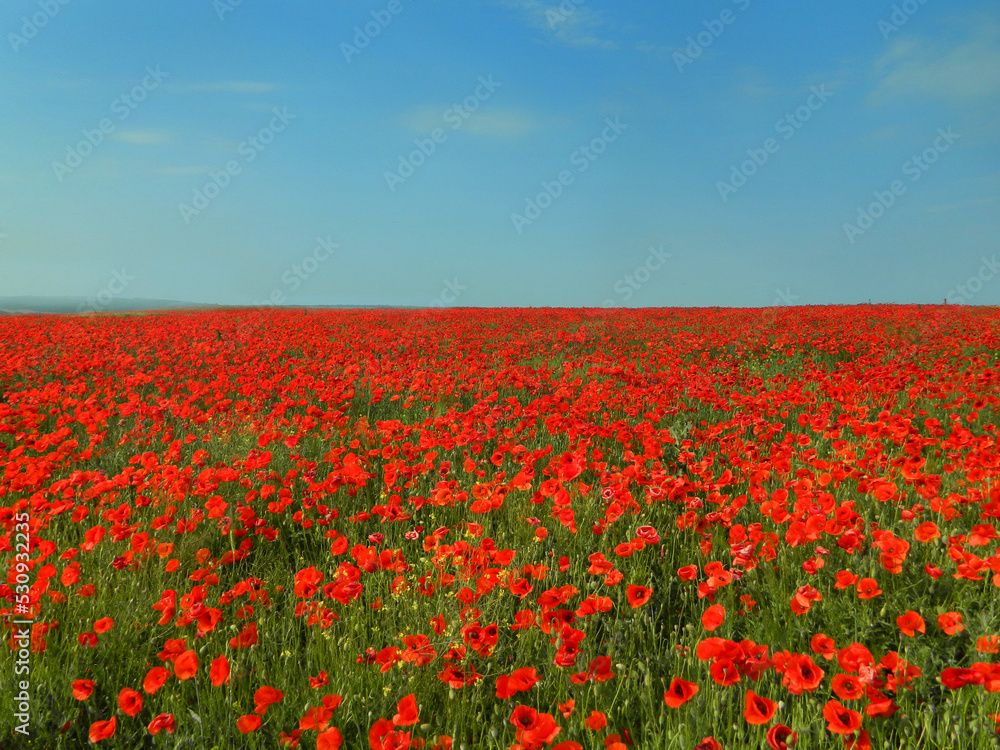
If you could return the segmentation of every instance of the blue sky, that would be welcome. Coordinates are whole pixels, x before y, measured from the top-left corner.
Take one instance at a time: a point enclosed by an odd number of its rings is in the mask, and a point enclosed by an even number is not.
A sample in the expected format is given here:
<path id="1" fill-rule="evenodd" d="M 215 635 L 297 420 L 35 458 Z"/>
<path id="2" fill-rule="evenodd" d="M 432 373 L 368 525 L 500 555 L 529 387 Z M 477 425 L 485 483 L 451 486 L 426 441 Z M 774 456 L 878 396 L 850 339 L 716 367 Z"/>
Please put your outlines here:
<path id="1" fill-rule="evenodd" d="M 1000 302 L 1000 7 L 995 3 L 942 0 L 821 4 L 728 0 L 687 4 L 624 3 L 607 0 L 295 0 L 185 0 L 161 4 L 73 0 L 9 0 L 0 13 L 0 295 L 157 298 L 220 303 L 506 306 L 740 306 L 872 302 Z"/>

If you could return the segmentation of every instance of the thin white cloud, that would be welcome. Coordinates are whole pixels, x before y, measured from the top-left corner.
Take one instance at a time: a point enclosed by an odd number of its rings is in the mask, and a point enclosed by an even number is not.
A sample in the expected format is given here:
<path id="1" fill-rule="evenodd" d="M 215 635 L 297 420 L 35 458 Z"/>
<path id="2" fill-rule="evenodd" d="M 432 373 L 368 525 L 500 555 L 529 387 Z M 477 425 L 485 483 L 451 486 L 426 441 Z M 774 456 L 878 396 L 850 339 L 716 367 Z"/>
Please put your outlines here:
<path id="1" fill-rule="evenodd" d="M 535 128 L 535 123 L 532 117 L 522 112 L 510 110 L 504 111 L 499 110 L 480 113 L 471 117 L 464 128 L 469 132 L 478 135 L 506 138 L 522 136 Z"/>
<path id="2" fill-rule="evenodd" d="M 482 136 L 500 138 L 512 138 L 521 136 L 537 128 L 538 124 L 536 118 L 524 111 L 513 109 L 494 109 L 472 113 L 467 119 L 462 119 L 460 128 L 454 128 L 453 124 L 458 121 L 453 113 L 446 121 L 445 112 L 454 111 L 446 107 L 425 106 L 413 109 L 405 113 L 400 120 L 403 126 L 421 134 L 426 134 L 437 128 L 442 128 L 447 133 L 456 130 Z"/>
<path id="3" fill-rule="evenodd" d="M 170 166 L 157 169 L 155 173 L 171 176 L 186 176 L 203 174 L 209 171 L 209 167 L 199 166 Z"/>
<path id="4" fill-rule="evenodd" d="M 436 128 L 442 127 L 444 123 L 443 114 L 445 108 L 437 108 L 430 106 L 426 106 L 409 110 L 403 116 L 401 121 L 404 126 L 412 130 L 421 134 L 428 133 Z"/>
<path id="5" fill-rule="evenodd" d="M 669 61 L 676 66 L 679 60 L 682 67 L 685 63 L 683 61 L 690 59 L 684 46 L 675 46 L 667 44 L 658 44 L 643 40 L 635 44 L 636 51 L 664 61 Z M 714 46 L 702 49 L 702 53 L 698 56 L 698 60 L 709 60 L 715 58 L 718 54 Z M 681 56 L 675 58 L 675 54 Z"/>
<path id="6" fill-rule="evenodd" d="M 757 99 L 766 98 L 774 94 L 776 89 L 766 86 L 762 86 L 755 84 L 747 83 L 737 87 L 738 93 L 744 97 Z"/>
<path id="7" fill-rule="evenodd" d="M 515 10 L 529 27 L 546 32 L 554 40 L 567 46 L 576 47 L 590 47 L 610 50 L 619 48 L 617 43 L 601 37 L 598 33 L 606 24 L 599 13 L 582 4 L 584 0 L 570 0 L 560 3 L 537 0 L 494 0 L 498 5 Z"/>
<path id="8" fill-rule="evenodd" d="M 126 130 L 114 132 L 111 137 L 117 140 L 125 142 L 133 145 L 144 146 L 149 146 L 162 145 L 172 141 L 172 136 L 168 131 L 154 130 Z"/>
<path id="9" fill-rule="evenodd" d="M 900 139 L 900 135 L 903 131 L 903 126 L 899 123 L 892 123 L 869 133 L 862 138 L 867 142 L 881 142 Z"/>
<path id="10" fill-rule="evenodd" d="M 927 210 L 936 213 L 942 213 L 954 210 L 974 207 L 984 205 L 988 205 L 996 203 L 1000 203 L 1000 195 L 995 195 L 946 204 L 938 204 L 930 206 Z"/>
<path id="11" fill-rule="evenodd" d="M 172 84 L 169 89 L 175 93 L 226 93 L 249 94 L 262 94 L 277 91 L 280 87 L 275 84 L 257 81 L 214 81 L 210 82 L 179 84 Z"/>
<path id="12" fill-rule="evenodd" d="M 992 23 L 980 26 L 961 42 L 949 44 L 922 37 L 901 37 L 894 41 L 889 48 L 875 63 L 875 71 L 881 78 L 868 99 L 872 105 L 882 105 L 896 100 L 934 98 L 958 102 L 970 102 L 1000 96 L 1000 26 Z"/>

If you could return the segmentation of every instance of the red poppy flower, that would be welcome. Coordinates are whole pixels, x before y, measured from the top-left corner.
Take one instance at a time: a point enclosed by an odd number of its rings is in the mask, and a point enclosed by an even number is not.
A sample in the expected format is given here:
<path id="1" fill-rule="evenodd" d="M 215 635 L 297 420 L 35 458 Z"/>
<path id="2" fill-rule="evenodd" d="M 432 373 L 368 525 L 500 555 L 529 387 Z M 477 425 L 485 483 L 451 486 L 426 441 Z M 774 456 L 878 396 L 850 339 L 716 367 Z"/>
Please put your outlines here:
<path id="1" fill-rule="evenodd" d="M 848 674 L 838 674 L 831 680 L 831 686 L 835 694 L 842 700 L 856 700 L 860 698 L 864 695 L 864 688 L 861 682 L 856 676 Z"/>
<path id="2" fill-rule="evenodd" d="M 195 676 L 198 670 L 199 662 L 196 652 L 189 649 L 177 656 L 174 660 L 174 666 L 175 674 L 179 680 L 186 680 Z"/>
<path id="3" fill-rule="evenodd" d="M 156 655 L 163 661 L 172 661 L 186 649 L 186 641 L 183 639 L 168 639 L 165 643 L 163 649 Z"/>
<path id="4" fill-rule="evenodd" d="M 114 625 L 114 620 L 109 617 L 105 617 L 95 621 L 93 628 L 95 633 L 102 634 L 111 630 Z"/>
<path id="5" fill-rule="evenodd" d="M 320 733 L 317 737 L 316 746 L 317 750 L 340 750 L 343 740 L 341 733 L 335 726 Z"/>
<path id="6" fill-rule="evenodd" d="M 767 723 L 774 715 L 777 709 L 776 703 L 762 696 L 755 694 L 752 689 L 748 689 L 745 698 L 745 706 L 744 717 L 747 722 L 752 725 L 758 725 Z"/>
<path id="7" fill-rule="evenodd" d="M 525 667 L 514 671 L 511 675 L 501 675 L 497 677 L 496 686 L 496 697 L 506 700 L 510 698 L 517 693 L 529 690 L 538 682 L 537 669 L 530 667 Z"/>
<path id="8" fill-rule="evenodd" d="M 897 624 L 901 632 L 908 637 L 914 637 L 916 632 L 925 633 L 925 623 L 922 617 L 916 611 L 908 611 L 896 618 Z"/>
<path id="9" fill-rule="evenodd" d="M 865 715 L 872 717 L 888 717 L 893 715 L 899 708 L 890 697 L 883 697 L 879 699 L 873 699 L 865 708 Z M 879 691 L 871 691 L 876 693 Z"/>
<path id="10" fill-rule="evenodd" d="M 118 706 L 122 712 L 131 717 L 135 717 L 142 709 L 143 701 L 141 694 L 136 691 L 129 688 L 124 688 L 119 692 L 118 699 Z"/>
<path id="11" fill-rule="evenodd" d="M 210 679 L 213 686 L 218 687 L 229 682 L 230 676 L 230 667 L 229 662 L 226 656 L 220 654 L 212 663 L 210 667 Z"/>
<path id="12" fill-rule="evenodd" d="M 323 670 L 315 677 L 310 676 L 309 678 L 310 687 L 313 689 L 317 689 L 330 683 L 327 671 Z M 213 662 L 213 669 L 216 662 Z"/>
<path id="13" fill-rule="evenodd" d="M 244 715 L 237 719 L 237 728 L 241 733 L 246 734 L 254 732 L 258 730 L 262 724 L 262 720 L 260 716 L 252 714 Z"/>
<path id="14" fill-rule="evenodd" d="M 822 633 L 818 633 L 813 635 L 810 641 L 810 647 L 812 651 L 828 660 L 832 660 L 836 654 L 835 641 L 831 638 Z"/>
<path id="15" fill-rule="evenodd" d="M 667 706 L 675 709 L 692 699 L 699 689 L 697 684 L 683 680 L 679 678 L 674 678 L 664 696 L 664 700 Z"/>
<path id="16" fill-rule="evenodd" d="M 787 686 L 791 693 L 799 695 L 804 691 L 811 692 L 817 689 L 825 673 L 823 669 L 817 666 L 810 656 L 803 654 L 793 654 L 786 662 L 782 684 Z"/>
<path id="17" fill-rule="evenodd" d="M 408 726 L 417 723 L 419 710 L 415 698 L 415 694 L 410 694 L 399 701 L 397 705 L 397 712 L 393 717 L 392 721 L 397 726 Z"/>
<path id="18" fill-rule="evenodd" d="M 153 667 L 148 671 L 143 683 L 143 691 L 148 694 L 153 694 L 162 687 L 170 676 L 169 670 L 163 667 Z"/>
<path id="19" fill-rule="evenodd" d="M 698 567 L 695 565 L 688 565 L 682 567 L 677 570 L 678 577 L 683 581 L 692 581 L 698 576 Z"/>
<path id="20" fill-rule="evenodd" d="M 369 744 L 370 750 L 407 750 L 411 745 L 409 732 L 404 733 L 396 730 L 393 722 L 386 719 L 378 719 L 369 730 Z"/>
<path id="21" fill-rule="evenodd" d="M 626 594 L 628 602 L 633 609 L 640 607 L 648 602 L 654 590 L 644 586 L 634 585 L 629 585 L 626 590 Z"/>
<path id="22" fill-rule="evenodd" d="M 89 730 L 89 735 L 90 741 L 96 743 L 110 738 L 114 736 L 116 729 L 116 717 L 112 717 L 109 721 L 97 721 L 92 723 Z"/>
<path id="23" fill-rule="evenodd" d="M 997 653 L 1000 649 L 1000 637 L 991 634 L 991 635 L 982 636 L 977 639 L 976 646 L 977 651 L 981 653 L 992 654 Z"/>
<path id="24" fill-rule="evenodd" d="M 960 613 L 952 611 L 938 615 L 938 627 L 948 635 L 955 635 L 965 629 L 962 623 L 962 616 Z"/>
<path id="25" fill-rule="evenodd" d="M 516 739 L 526 750 L 534 750 L 552 742 L 561 729 L 556 723 L 551 714 L 545 713 L 537 713 L 535 720 L 530 726 L 520 727 L 517 732 Z"/>
<path id="26" fill-rule="evenodd" d="M 960 688 L 970 684 L 977 685 L 982 685 L 984 682 L 984 677 L 982 673 L 976 670 L 967 668 L 957 668 L 953 667 L 944 669 L 940 674 L 940 678 L 943 685 L 952 690 Z"/>
<path id="27" fill-rule="evenodd" d="M 715 658 L 710 667 L 710 673 L 714 681 L 718 684 L 724 687 L 741 681 L 739 670 L 733 660 L 726 658 Z"/>
<path id="28" fill-rule="evenodd" d="M 614 673 L 611 669 L 611 659 L 607 656 L 599 656 L 588 662 L 587 672 L 595 682 L 605 682 L 613 677 Z"/>
<path id="29" fill-rule="evenodd" d="M 75 699 L 79 701 L 86 701 L 92 694 L 96 684 L 93 680 L 85 679 L 77 679 L 72 684 L 72 694 Z"/>
<path id="30" fill-rule="evenodd" d="M 837 660 L 840 667 L 846 672 L 857 674 L 863 666 L 870 666 L 874 664 L 874 659 L 870 651 L 863 645 L 855 642 L 840 650 L 837 654 Z"/>
<path id="31" fill-rule="evenodd" d="M 654 545 L 660 541 L 659 535 L 655 527 L 648 525 L 644 525 L 637 528 L 636 535 L 644 540 L 647 544 Z"/>
<path id="32" fill-rule="evenodd" d="M 845 570 L 846 571 L 840 571 L 835 575 L 836 581 L 835 588 L 840 589 L 846 589 L 854 585 L 858 582 L 859 578 L 857 575 Z"/>
<path id="33" fill-rule="evenodd" d="M 793 732 L 790 728 L 782 724 L 776 724 L 767 731 L 766 740 L 769 746 L 773 750 L 787 750 L 795 745 L 797 738 L 797 733 Z"/>
<path id="34" fill-rule="evenodd" d="M 701 621 L 705 629 L 710 632 L 721 626 L 725 618 L 725 608 L 721 605 L 715 604 L 708 607 L 702 616 Z"/>
<path id="35" fill-rule="evenodd" d="M 283 700 L 284 696 L 283 692 L 275 688 L 268 686 L 262 686 L 256 690 L 254 695 L 255 713 L 260 715 L 264 715 L 270 706 Z"/>
<path id="36" fill-rule="evenodd" d="M 586 718 L 584 722 L 588 729 L 595 731 L 599 730 L 607 726 L 607 720 L 605 714 L 599 711 L 593 710 L 590 715 Z"/>
<path id="37" fill-rule="evenodd" d="M 830 700 L 825 705 L 822 713 L 828 724 L 827 729 L 834 733 L 843 735 L 850 734 L 860 729 L 862 718 L 860 713 L 850 710 L 837 700 Z"/>
<path id="38" fill-rule="evenodd" d="M 235 649 L 239 649 L 248 648 L 257 644 L 258 640 L 257 626 L 257 622 L 252 622 L 243 628 L 239 634 L 230 640 L 230 646 Z"/>
<path id="39" fill-rule="evenodd" d="M 857 584 L 858 599 L 865 600 L 874 598 L 884 593 L 878 587 L 877 581 L 872 578 L 862 578 Z"/>
<path id="40" fill-rule="evenodd" d="M 987 692 L 1000 692 L 1000 664 L 979 662 L 971 664 L 972 669 L 980 673 L 983 677 L 983 685 Z"/>
<path id="41" fill-rule="evenodd" d="M 149 724 L 147 728 L 148 732 L 152 735 L 157 735 L 161 731 L 165 731 L 169 734 L 173 733 L 176 727 L 176 723 L 173 715 L 169 713 L 161 713 L 154 718 Z"/>

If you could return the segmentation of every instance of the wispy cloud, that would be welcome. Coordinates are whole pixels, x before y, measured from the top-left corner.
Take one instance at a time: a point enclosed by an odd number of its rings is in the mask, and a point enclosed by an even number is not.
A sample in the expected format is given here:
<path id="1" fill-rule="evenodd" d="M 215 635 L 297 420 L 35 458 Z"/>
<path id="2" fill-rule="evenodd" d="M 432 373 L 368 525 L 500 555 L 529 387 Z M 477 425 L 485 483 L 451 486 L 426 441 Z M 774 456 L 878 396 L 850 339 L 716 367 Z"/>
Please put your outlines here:
<path id="1" fill-rule="evenodd" d="M 467 126 L 468 132 L 478 135 L 507 138 L 521 136 L 533 130 L 536 125 L 535 120 L 529 115 L 519 111 L 510 110 L 506 111 L 492 111 L 483 113 L 470 119 Z"/>
<path id="2" fill-rule="evenodd" d="M 168 166 L 154 170 L 159 174 L 170 176 L 186 176 L 203 174 L 208 172 L 209 168 L 202 166 Z"/>
<path id="3" fill-rule="evenodd" d="M 281 89 L 278 85 L 266 82 L 254 81 L 215 81 L 211 82 L 171 84 L 168 89 L 174 93 L 225 93 L 248 94 L 263 94 L 272 92 Z"/>
<path id="4" fill-rule="evenodd" d="M 481 136 L 501 138 L 512 138 L 521 136 L 536 129 L 539 125 L 537 118 L 526 112 L 514 109 L 493 109 L 493 110 L 477 112 L 462 122 L 461 131 Z M 443 128 L 447 131 L 451 129 L 449 123 L 444 120 L 445 107 L 424 106 L 410 110 L 403 115 L 401 122 L 404 126 L 418 133 L 425 134 L 436 128 Z"/>
<path id="5" fill-rule="evenodd" d="M 899 138 L 904 129 L 900 123 L 892 123 L 869 133 L 864 136 L 863 140 L 867 142 L 883 142 Z"/>
<path id="6" fill-rule="evenodd" d="M 875 70 L 881 79 L 869 97 L 870 104 L 879 105 L 902 99 L 921 99 L 934 98 L 959 102 L 975 101 L 1000 96 L 1000 27 L 993 22 L 980 26 L 960 42 L 950 44 L 922 37 L 901 37 L 894 41 L 886 52 L 875 62 Z"/>
<path id="7" fill-rule="evenodd" d="M 757 83 L 746 82 L 736 86 L 736 93 L 743 97 L 754 99 L 764 99 L 776 94 L 776 89 L 770 86 Z"/>
<path id="8" fill-rule="evenodd" d="M 117 140 L 125 142 L 133 145 L 144 146 L 149 146 L 162 145 L 171 142 L 173 138 L 170 132 L 159 130 L 124 130 L 113 133 L 112 137 Z"/>
<path id="9" fill-rule="evenodd" d="M 556 3 L 537 0 L 493 0 L 499 5 L 516 11 L 529 27 L 546 32 L 554 40 L 567 46 L 576 47 L 589 47 L 605 49 L 618 49 L 618 43 L 601 37 L 598 32 L 607 26 L 600 14 L 582 4 L 585 0 L 577 0 L 580 4 L 572 2 Z"/>
<path id="10" fill-rule="evenodd" d="M 947 204 L 938 204 L 930 206 L 927 210 L 934 213 L 942 213 L 958 209 L 962 209 L 991 204 L 1000 203 L 1000 195 L 993 195 L 980 198 L 971 199 Z"/>

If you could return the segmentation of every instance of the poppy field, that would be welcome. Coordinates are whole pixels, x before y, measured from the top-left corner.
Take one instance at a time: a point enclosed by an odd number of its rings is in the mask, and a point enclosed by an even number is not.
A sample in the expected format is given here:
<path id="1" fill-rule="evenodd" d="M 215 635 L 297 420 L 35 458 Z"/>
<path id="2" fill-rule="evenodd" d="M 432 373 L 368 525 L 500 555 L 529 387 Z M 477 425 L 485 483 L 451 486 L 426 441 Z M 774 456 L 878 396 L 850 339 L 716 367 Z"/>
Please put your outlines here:
<path id="1" fill-rule="evenodd" d="M 1000 748 L 1000 532 L 1000 312 L 993 307 L 871 306 L 768 309 L 232 310 L 0 317 L 0 547 L 7 572 L 1 585 L 0 748 L 286 748 L 366 750 L 865 748 Z"/>

